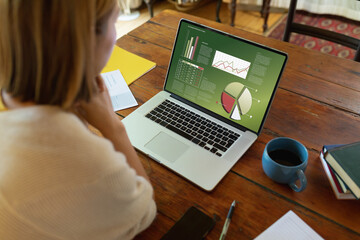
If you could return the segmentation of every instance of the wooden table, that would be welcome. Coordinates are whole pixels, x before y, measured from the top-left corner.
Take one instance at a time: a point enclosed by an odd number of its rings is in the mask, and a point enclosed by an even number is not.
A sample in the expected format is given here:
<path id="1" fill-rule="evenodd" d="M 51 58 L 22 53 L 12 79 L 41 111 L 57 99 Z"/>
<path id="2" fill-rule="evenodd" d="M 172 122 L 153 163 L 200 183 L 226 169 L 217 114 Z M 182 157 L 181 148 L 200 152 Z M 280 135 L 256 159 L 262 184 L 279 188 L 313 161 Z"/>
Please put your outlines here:
<path id="1" fill-rule="evenodd" d="M 180 18 L 184 17 L 230 33 L 289 53 L 289 60 L 281 81 L 262 133 L 257 141 L 237 163 L 212 192 L 206 192 L 140 153 L 138 153 L 153 183 L 158 209 L 158 214 L 153 224 L 135 239 L 160 239 L 183 214 L 191 206 L 196 206 L 210 215 L 216 214 L 219 220 L 206 239 L 218 239 L 220 235 L 229 207 L 233 200 L 238 201 L 229 230 L 227 239 L 253 239 L 288 211 L 293 211 L 325 239 L 360 239 L 360 202 L 355 200 L 336 200 L 319 159 L 319 152 L 324 144 L 348 143 L 360 140 L 360 64 L 350 60 L 345 60 L 280 41 L 253 34 L 212 21 L 173 11 L 165 11 L 116 41 L 118 46 L 157 63 L 157 67 L 133 83 L 130 87 L 140 106 L 146 101 L 162 89 L 177 27 Z M 287 186 L 275 183 L 266 176 L 262 169 L 261 158 L 266 142 L 280 136 L 295 138 L 304 144 L 309 152 L 308 167 L 306 171 L 308 186 L 302 193 L 296 193 Z M 118 112 L 123 118 L 136 108 L 132 108 Z"/>

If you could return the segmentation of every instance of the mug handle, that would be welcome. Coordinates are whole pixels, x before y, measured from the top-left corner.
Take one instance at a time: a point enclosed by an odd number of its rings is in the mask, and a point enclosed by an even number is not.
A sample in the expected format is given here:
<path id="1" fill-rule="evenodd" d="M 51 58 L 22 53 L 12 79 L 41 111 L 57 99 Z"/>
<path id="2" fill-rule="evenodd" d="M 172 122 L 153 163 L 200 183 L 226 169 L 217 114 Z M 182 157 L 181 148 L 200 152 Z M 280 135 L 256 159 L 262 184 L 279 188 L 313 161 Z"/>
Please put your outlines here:
<path id="1" fill-rule="evenodd" d="M 294 182 L 289 184 L 290 187 L 296 192 L 300 192 L 304 190 L 306 188 L 307 184 L 307 180 L 304 173 L 301 169 L 298 169 L 296 172 L 297 176 L 300 181 L 300 187 L 298 187 L 295 183 L 296 180 L 294 180 Z"/>

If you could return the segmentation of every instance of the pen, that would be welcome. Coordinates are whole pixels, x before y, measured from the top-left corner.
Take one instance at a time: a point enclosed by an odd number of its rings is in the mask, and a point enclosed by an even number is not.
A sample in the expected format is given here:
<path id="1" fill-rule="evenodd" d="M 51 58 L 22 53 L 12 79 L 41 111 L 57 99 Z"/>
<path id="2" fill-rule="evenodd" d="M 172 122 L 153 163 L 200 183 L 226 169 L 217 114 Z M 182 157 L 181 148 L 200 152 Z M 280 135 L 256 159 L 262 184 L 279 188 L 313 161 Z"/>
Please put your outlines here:
<path id="1" fill-rule="evenodd" d="M 220 236 L 220 239 L 218 240 L 224 240 L 227 233 L 228 228 L 233 214 L 233 212 L 235 208 L 236 201 L 234 200 L 232 203 L 227 216 L 223 227 L 222 232 Z"/>

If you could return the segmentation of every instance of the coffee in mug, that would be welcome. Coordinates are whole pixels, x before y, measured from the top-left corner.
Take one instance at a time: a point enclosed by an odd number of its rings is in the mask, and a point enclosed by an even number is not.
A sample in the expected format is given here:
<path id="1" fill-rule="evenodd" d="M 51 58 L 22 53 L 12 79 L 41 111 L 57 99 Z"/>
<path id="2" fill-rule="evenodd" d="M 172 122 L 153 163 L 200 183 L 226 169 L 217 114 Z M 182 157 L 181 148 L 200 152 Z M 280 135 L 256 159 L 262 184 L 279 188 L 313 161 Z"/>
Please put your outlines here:
<path id="1" fill-rule="evenodd" d="M 266 175 L 276 182 L 281 183 L 288 184 L 294 191 L 298 192 L 302 191 L 306 188 L 307 182 L 304 172 L 307 166 L 308 157 L 308 153 L 306 148 L 303 144 L 293 139 L 284 137 L 280 137 L 271 140 L 267 144 L 264 151 L 262 158 L 262 163 L 263 169 Z M 300 186 L 295 185 L 297 180 L 301 181 L 300 182 Z"/>
<path id="2" fill-rule="evenodd" d="M 288 150 L 284 149 L 278 149 L 268 153 L 270 157 L 270 158 L 274 160 L 276 162 L 283 165 L 288 166 L 296 166 L 301 164 L 302 162 L 298 156 L 294 153 Z"/>

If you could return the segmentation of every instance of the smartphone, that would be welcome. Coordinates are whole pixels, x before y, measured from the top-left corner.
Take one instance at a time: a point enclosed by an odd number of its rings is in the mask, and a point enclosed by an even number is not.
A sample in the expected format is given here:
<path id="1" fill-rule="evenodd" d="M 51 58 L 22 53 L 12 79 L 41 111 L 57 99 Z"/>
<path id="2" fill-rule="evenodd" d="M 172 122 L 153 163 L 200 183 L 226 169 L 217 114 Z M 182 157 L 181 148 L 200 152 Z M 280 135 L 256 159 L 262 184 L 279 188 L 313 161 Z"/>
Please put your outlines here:
<path id="1" fill-rule="evenodd" d="M 202 240 L 215 225 L 215 220 L 207 215 L 197 208 L 192 206 L 185 213 L 174 225 L 160 240 Z"/>

